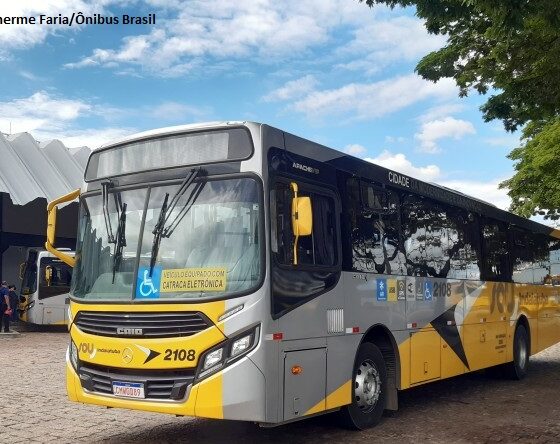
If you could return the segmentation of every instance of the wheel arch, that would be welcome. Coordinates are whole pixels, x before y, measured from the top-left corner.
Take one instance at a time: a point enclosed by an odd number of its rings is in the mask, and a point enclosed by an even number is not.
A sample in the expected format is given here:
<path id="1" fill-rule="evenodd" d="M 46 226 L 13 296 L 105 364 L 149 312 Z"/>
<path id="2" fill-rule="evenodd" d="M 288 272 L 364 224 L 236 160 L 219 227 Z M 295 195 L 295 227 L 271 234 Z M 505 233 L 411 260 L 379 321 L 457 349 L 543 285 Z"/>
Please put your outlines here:
<path id="1" fill-rule="evenodd" d="M 361 343 L 368 342 L 377 346 L 381 352 L 386 366 L 389 391 L 387 398 L 387 403 L 386 408 L 389 410 L 397 410 L 398 406 L 398 402 L 397 389 L 400 384 L 400 376 L 401 372 L 400 365 L 400 359 L 398 346 L 394 337 L 390 330 L 384 324 L 375 324 L 368 328 L 362 338 Z"/>
<path id="2" fill-rule="evenodd" d="M 517 319 L 515 328 L 516 330 L 517 329 L 519 325 L 523 325 L 525 328 L 527 332 L 528 339 L 529 355 L 533 354 L 532 353 L 532 348 L 531 333 L 530 324 L 527 317 L 526 318 L 525 314 L 521 314 Z M 515 329 L 514 331 L 515 334 Z"/>

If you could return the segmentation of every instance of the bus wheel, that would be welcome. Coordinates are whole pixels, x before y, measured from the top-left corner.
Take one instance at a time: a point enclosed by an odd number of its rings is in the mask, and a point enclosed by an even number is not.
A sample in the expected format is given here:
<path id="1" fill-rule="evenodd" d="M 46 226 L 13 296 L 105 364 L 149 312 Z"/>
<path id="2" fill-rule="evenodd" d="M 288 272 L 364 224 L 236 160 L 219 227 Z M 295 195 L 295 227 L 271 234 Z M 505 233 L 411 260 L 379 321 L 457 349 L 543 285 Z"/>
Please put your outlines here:
<path id="1" fill-rule="evenodd" d="M 518 325 L 514 333 L 513 354 L 513 362 L 506 364 L 506 374 L 510 379 L 521 380 L 527 374 L 530 354 L 528 335 L 526 328 L 522 325 Z"/>
<path id="2" fill-rule="evenodd" d="M 344 408 L 341 412 L 342 419 L 345 426 L 352 429 L 362 430 L 375 426 L 380 420 L 384 410 L 387 390 L 387 375 L 385 363 L 382 355 L 378 347 L 370 343 L 365 342 L 359 347 L 355 361 L 353 373 L 352 399 L 352 403 Z"/>

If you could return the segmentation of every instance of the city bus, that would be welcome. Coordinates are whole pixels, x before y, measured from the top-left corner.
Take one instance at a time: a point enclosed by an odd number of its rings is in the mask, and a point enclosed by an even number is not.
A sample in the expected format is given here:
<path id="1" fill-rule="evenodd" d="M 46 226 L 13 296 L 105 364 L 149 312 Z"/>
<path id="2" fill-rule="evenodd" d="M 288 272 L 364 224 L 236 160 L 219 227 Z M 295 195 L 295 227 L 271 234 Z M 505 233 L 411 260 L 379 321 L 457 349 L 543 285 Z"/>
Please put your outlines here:
<path id="1" fill-rule="evenodd" d="M 19 319 L 27 324 L 40 325 L 66 325 L 68 320 L 69 295 L 72 272 L 71 267 L 51 253 L 42 249 L 30 248 L 27 252 L 26 260 L 20 267 L 21 276 L 20 297 L 18 311 Z M 67 255 L 74 255 L 72 251 L 67 250 Z"/>
<path id="2" fill-rule="evenodd" d="M 520 379 L 527 374 L 530 356 L 558 342 L 560 335 L 560 287 L 544 283 L 560 273 L 560 233 L 552 228 L 498 209 L 494 205 L 368 162 L 264 124 L 248 122 L 223 122 L 173 127 L 135 134 L 91 152 L 82 188 L 50 203 L 46 248 L 74 268 L 70 296 L 70 340 L 66 363 L 67 398 L 80 403 L 198 417 L 250 421 L 268 427 L 335 411 L 349 428 L 364 429 L 378 424 L 384 410 L 398 410 L 398 391 L 491 367 L 505 376 Z M 81 204 L 75 259 L 55 249 L 56 205 L 78 198 Z"/>

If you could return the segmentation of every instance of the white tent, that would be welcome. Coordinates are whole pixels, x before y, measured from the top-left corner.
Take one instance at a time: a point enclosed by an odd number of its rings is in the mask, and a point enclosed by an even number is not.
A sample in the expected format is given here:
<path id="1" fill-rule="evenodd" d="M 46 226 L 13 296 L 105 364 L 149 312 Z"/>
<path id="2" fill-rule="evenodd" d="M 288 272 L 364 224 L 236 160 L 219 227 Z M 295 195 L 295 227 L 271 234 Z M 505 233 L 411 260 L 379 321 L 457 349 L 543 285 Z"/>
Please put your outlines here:
<path id="1" fill-rule="evenodd" d="M 43 197 L 50 201 L 77 188 L 82 185 L 85 166 L 90 150 L 86 147 L 69 150 L 61 141 L 55 140 L 40 145 L 29 133 L 20 133 L 12 135 L 5 135 L 0 132 L 0 192 L 5 192 L 9 194 L 13 203 L 17 205 L 23 205 L 39 197 Z"/>

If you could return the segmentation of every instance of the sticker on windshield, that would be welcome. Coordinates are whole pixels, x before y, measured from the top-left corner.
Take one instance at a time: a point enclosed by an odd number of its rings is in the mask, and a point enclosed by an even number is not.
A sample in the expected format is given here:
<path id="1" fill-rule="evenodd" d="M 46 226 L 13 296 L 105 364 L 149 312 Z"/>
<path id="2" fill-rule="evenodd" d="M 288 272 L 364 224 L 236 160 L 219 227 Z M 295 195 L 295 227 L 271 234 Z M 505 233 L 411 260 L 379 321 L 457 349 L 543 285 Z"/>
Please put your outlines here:
<path id="1" fill-rule="evenodd" d="M 174 269 L 166 269 L 161 272 L 161 284 L 160 289 L 161 293 L 199 291 L 212 292 L 225 291 L 227 280 L 227 272 L 226 268 L 215 267 L 213 268 L 196 268 Z"/>
<path id="2" fill-rule="evenodd" d="M 159 298 L 162 270 L 161 266 L 154 266 L 151 277 L 150 274 L 150 267 L 139 267 L 136 289 L 136 299 L 154 299 Z"/>

